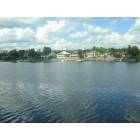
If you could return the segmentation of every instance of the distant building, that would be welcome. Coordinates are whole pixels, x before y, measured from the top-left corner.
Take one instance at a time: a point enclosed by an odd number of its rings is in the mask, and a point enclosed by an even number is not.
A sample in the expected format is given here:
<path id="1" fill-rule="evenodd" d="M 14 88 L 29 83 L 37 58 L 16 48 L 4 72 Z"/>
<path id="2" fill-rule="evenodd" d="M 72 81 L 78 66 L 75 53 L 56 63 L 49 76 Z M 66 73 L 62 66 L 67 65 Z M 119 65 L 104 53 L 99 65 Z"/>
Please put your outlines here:
<path id="1" fill-rule="evenodd" d="M 56 55 L 58 59 L 64 59 L 68 57 L 70 57 L 71 53 L 64 51 L 61 52 Z"/>
<path id="2" fill-rule="evenodd" d="M 8 51 L 6 50 L 0 50 L 0 54 L 1 54 L 3 53 L 8 54 Z"/>
<path id="3" fill-rule="evenodd" d="M 70 57 L 75 58 L 79 57 L 79 55 L 77 54 L 71 54 Z"/>
<path id="4" fill-rule="evenodd" d="M 79 58 L 78 51 L 73 51 L 70 56 L 72 58 Z"/>
<path id="5" fill-rule="evenodd" d="M 85 53 L 85 56 L 88 58 L 92 58 L 97 56 L 97 53 L 94 51 L 89 51 Z"/>
<path id="6" fill-rule="evenodd" d="M 91 52 L 87 52 L 86 55 L 87 58 L 93 58 L 93 53 Z"/>

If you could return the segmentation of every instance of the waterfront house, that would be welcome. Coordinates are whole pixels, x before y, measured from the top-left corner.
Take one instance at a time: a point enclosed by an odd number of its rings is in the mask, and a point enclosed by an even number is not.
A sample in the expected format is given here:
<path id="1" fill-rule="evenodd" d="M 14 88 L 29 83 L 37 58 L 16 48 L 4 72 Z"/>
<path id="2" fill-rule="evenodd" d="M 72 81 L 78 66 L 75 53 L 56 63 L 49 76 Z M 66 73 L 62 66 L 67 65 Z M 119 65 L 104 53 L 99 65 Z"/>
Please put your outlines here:
<path id="1" fill-rule="evenodd" d="M 90 58 L 96 57 L 97 55 L 98 54 L 94 51 L 89 51 L 85 53 L 85 57 Z"/>
<path id="2" fill-rule="evenodd" d="M 8 51 L 6 50 L 0 50 L 0 54 L 4 54 L 2 53 L 7 54 L 8 54 Z"/>
<path id="3" fill-rule="evenodd" d="M 79 58 L 78 51 L 73 51 L 70 56 L 72 58 Z"/>
<path id="4" fill-rule="evenodd" d="M 70 53 L 66 51 L 63 51 L 61 52 L 56 55 L 58 59 L 64 59 L 68 57 L 70 57 L 71 54 Z"/>

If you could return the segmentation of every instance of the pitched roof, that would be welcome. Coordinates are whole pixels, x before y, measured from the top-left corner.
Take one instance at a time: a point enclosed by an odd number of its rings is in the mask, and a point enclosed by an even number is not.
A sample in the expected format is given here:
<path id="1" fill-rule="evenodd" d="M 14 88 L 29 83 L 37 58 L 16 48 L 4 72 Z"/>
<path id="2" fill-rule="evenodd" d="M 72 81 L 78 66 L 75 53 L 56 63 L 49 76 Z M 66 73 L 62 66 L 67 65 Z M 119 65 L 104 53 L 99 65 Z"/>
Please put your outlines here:
<path id="1" fill-rule="evenodd" d="M 64 51 L 61 52 L 57 54 L 60 54 L 65 55 L 69 55 L 71 53 Z"/>

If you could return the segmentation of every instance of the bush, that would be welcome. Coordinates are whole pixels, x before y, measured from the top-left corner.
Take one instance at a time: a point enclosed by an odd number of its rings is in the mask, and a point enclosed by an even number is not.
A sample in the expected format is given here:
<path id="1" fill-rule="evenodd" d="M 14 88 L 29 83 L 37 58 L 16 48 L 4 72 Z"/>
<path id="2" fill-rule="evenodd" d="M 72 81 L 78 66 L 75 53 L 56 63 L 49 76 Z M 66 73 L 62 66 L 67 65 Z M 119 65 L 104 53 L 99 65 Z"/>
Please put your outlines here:
<path id="1" fill-rule="evenodd" d="M 138 62 L 140 62 L 140 55 L 139 55 L 135 57 L 135 61 Z"/>

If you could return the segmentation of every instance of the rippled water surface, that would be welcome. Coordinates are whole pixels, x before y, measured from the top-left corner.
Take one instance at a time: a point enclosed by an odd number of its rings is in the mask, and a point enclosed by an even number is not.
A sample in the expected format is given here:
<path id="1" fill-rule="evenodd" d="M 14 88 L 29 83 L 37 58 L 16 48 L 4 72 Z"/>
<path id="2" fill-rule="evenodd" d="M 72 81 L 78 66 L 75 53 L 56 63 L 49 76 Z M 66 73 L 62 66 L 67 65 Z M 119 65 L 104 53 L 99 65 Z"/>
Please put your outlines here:
<path id="1" fill-rule="evenodd" d="M 140 63 L 135 63 L 115 62 L 111 63 L 95 62 L 84 62 L 80 63 L 72 62 L 63 62 L 41 63 L 16 63 L 0 62 L 0 122 L 140 122 Z"/>

